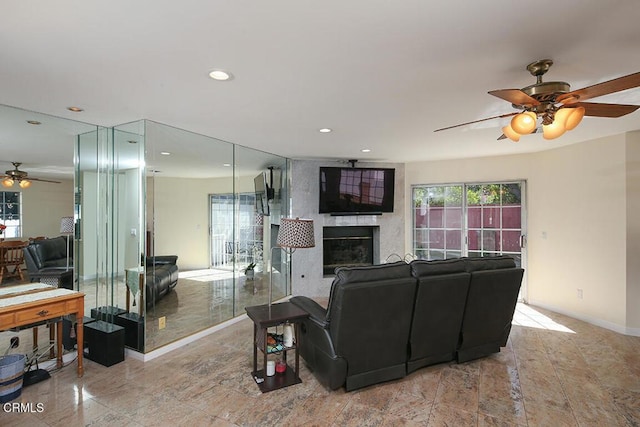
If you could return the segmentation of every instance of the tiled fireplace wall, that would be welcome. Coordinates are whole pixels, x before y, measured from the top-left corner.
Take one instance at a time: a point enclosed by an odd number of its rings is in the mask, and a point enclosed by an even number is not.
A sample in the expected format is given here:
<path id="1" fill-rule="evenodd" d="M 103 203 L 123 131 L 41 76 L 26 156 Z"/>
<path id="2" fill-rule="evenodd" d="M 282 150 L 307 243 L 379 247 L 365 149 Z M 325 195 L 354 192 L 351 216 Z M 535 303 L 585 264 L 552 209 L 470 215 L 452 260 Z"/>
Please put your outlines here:
<path id="1" fill-rule="evenodd" d="M 380 215 L 334 216 L 318 213 L 319 179 L 319 167 L 324 166 L 349 166 L 347 162 L 338 162 L 294 160 L 292 164 L 291 184 L 292 216 L 314 219 L 314 226 L 316 247 L 308 249 L 299 249 L 293 254 L 292 269 L 292 294 L 313 297 L 328 297 L 333 277 L 323 275 L 323 227 L 342 227 L 365 226 L 377 227 L 378 252 L 375 261 L 384 263 L 390 255 L 393 262 L 399 259 L 393 254 L 404 255 L 405 231 L 404 223 L 405 205 L 405 189 L 404 164 L 358 162 L 355 167 L 375 167 L 396 168 L 394 212 Z"/>

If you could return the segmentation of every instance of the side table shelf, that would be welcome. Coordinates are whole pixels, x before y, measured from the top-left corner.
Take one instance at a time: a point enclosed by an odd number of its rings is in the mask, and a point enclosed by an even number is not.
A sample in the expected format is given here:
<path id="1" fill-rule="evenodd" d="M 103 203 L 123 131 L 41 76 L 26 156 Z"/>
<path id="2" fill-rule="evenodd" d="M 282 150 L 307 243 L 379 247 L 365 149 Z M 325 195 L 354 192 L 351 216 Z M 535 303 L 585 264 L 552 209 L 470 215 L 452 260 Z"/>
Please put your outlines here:
<path id="1" fill-rule="evenodd" d="M 299 352 L 297 347 L 299 334 L 299 321 L 310 315 L 290 302 L 276 304 L 245 307 L 247 314 L 254 322 L 253 365 L 252 377 L 262 392 L 266 392 L 275 390 L 302 382 L 299 376 Z M 278 326 L 288 322 L 293 325 L 294 333 L 294 345 L 278 351 L 267 351 L 268 328 Z M 271 354 L 282 354 L 282 358 L 286 365 L 286 371 L 270 376 L 266 376 L 267 356 Z M 295 351 L 295 363 L 293 367 L 287 365 L 287 353 L 291 351 Z M 262 369 L 258 369 L 258 350 L 262 351 Z"/>

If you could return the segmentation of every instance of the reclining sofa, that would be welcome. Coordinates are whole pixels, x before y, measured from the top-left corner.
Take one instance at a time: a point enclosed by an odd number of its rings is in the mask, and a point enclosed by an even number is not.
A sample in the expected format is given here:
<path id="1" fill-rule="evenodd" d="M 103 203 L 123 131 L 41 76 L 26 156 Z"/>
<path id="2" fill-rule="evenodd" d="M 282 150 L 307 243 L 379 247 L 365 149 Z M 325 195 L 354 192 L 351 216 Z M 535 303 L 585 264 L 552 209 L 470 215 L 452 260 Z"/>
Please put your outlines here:
<path id="1" fill-rule="evenodd" d="M 328 305 L 325 309 L 310 298 L 298 295 L 290 300 L 311 315 L 301 323 L 300 353 L 306 364 L 320 382 L 331 389 L 342 387 L 349 391 L 374 384 L 400 378 L 422 367 L 450 361 L 464 362 L 497 353 L 507 342 L 524 271 L 516 267 L 513 258 L 506 256 L 479 258 L 465 258 L 437 261 L 416 260 L 409 264 L 402 262 L 365 267 L 338 267 L 331 289 Z"/>
<path id="2" fill-rule="evenodd" d="M 177 264 L 178 257 L 174 255 L 165 255 L 163 256 L 149 256 L 144 258 L 146 281 L 145 301 L 148 308 L 152 306 L 167 294 L 177 285 L 178 279 L 178 274 L 179 270 Z"/>

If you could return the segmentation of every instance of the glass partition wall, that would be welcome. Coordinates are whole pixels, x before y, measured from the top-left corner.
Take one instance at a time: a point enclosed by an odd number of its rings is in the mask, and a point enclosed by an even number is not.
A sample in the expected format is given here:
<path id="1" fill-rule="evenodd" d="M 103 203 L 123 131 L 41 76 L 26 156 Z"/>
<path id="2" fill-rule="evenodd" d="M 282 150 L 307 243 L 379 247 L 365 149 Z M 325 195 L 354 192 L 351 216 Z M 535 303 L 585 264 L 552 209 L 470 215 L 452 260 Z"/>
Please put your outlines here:
<path id="1" fill-rule="evenodd" d="M 91 290 L 91 307 L 108 321 L 118 323 L 119 318 L 125 317 L 143 324 L 143 332 L 136 343 L 127 345 L 139 351 L 148 352 L 242 314 L 246 306 L 268 303 L 270 278 L 274 278 L 273 300 L 290 293 L 287 257 L 278 249 L 274 249 L 280 218 L 288 213 L 288 159 L 146 120 L 101 130 L 79 138 L 76 150 L 76 212 L 78 227 L 77 241 L 80 290 Z"/>

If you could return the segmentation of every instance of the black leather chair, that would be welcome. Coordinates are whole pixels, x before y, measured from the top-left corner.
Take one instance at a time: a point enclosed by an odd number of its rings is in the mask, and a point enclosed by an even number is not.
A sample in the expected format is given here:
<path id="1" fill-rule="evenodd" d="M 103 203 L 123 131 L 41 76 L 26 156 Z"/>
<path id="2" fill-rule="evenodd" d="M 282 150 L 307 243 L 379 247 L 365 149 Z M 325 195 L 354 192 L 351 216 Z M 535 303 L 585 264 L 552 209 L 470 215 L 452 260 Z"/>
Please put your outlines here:
<path id="1" fill-rule="evenodd" d="M 35 282 L 40 281 L 48 284 L 73 289 L 73 240 L 67 242 L 67 237 L 61 236 L 60 237 L 39 239 L 31 241 L 29 245 L 24 249 L 24 261 L 26 266 L 30 281 Z"/>
<path id="2" fill-rule="evenodd" d="M 462 362 L 486 356 L 497 352 L 506 345 L 511 328 L 511 324 L 524 272 L 523 268 L 517 268 L 513 259 L 507 255 L 498 257 L 470 258 L 465 259 L 467 270 L 471 275 L 460 339 L 460 344 L 457 351 L 457 362 Z"/>
<path id="3" fill-rule="evenodd" d="M 311 316 L 301 324 L 300 348 L 301 354 L 310 370 L 315 371 L 317 378 L 332 390 L 344 385 L 347 391 L 406 376 L 406 362 L 416 283 L 411 274 L 409 265 L 403 262 L 368 267 L 338 268 L 331 290 L 327 310 L 309 298 L 301 296 L 291 298 L 291 302 L 306 310 Z"/>

